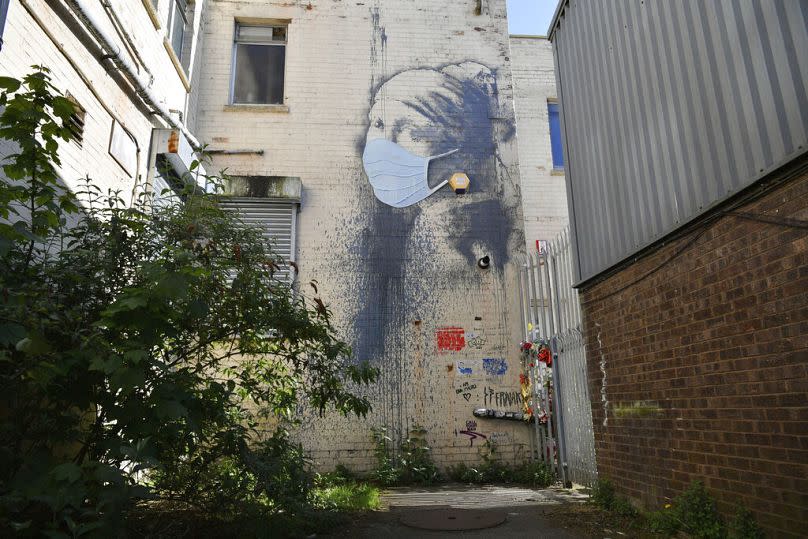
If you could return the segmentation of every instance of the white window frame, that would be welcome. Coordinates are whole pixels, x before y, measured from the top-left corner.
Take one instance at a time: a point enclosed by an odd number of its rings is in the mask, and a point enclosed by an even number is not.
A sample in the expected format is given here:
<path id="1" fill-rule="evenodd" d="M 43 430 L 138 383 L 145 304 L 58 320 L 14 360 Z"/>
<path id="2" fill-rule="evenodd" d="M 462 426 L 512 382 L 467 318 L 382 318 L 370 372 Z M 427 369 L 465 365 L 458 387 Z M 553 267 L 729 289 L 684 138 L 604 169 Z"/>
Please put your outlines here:
<path id="1" fill-rule="evenodd" d="M 179 61 L 182 62 L 184 44 L 188 28 L 188 16 L 187 11 L 192 2 L 188 0 L 169 0 L 169 13 L 166 31 L 168 40 L 171 45 L 172 50 Z M 180 48 L 178 52 L 174 47 L 174 32 L 175 28 L 174 23 L 179 10 L 183 21 L 182 39 L 180 41 Z M 184 9 L 179 9 L 184 5 Z"/>
<path id="2" fill-rule="evenodd" d="M 238 106 L 249 106 L 266 107 L 281 106 L 285 105 L 286 99 L 287 61 L 287 57 L 289 37 L 289 21 L 270 21 L 259 23 L 243 22 L 236 20 L 234 27 L 233 41 L 231 59 L 231 72 L 228 104 Z M 281 102 L 276 103 L 241 103 L 235 101 L 235 83 L 237 68 L 237 50 L 239 44 L 247 44 L 269 46 L 284 46 L 284 66 L 282 96 Z M 284 28 L 286 32 L 286 39 L 282 42 L 253 42 L 245 40 L 238 40 L 238 31 L 240 26 L 251 27 L 274 28 Z"/>

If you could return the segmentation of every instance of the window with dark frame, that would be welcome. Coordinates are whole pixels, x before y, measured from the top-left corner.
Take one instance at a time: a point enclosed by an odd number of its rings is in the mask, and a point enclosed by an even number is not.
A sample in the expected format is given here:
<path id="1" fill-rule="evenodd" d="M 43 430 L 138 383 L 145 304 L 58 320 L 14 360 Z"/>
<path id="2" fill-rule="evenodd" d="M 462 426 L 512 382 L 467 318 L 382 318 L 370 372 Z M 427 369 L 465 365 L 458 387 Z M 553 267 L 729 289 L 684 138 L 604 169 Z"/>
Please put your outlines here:
<path id="1" fill-rule="evenodd" d="M 550 131 L 551 147 L 553 167 L 554 170 L 563 171 L 564 167 L 563 148 L 558 103 L 556 102 L 548 102 L 549 129 Z"/>
<path id="2" fill-rule="evenodd" d="M 284 85 L 285 55 L 287 39 L 287 27 L 282 25 L 268 26 L 249 25 L 237 23 L 235 32 L 231 89 L 231 104 L 282 104 L 284 100 Z"/>
<path id="3" fill-rule="evenodd" d="M 170 42 L 173 50 L 178 59 L 182 59 L 182 54 L 187 22 L 187 0 L 171 0 L 168 26 L 170 34 Z"/>
<path id="4" fill-rule="evenodd" d="M 2 49 L 3 41 L 3 36 L 6 19 L 9 6 L 11 0 L 0 0 L 0 49 Z"/>

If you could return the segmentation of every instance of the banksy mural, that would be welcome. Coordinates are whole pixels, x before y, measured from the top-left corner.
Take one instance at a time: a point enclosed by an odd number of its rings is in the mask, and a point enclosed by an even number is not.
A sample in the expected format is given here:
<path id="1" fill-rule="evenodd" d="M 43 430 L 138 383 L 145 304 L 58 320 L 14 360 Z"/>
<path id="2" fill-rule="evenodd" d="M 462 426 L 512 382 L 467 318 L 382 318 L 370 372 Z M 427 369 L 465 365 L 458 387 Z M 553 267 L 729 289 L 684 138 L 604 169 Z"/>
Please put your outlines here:
<path id="1" fill-rule="evenodd" d="M 366 265 L 363 278 L 357 287 L 359 292 L 354 351 L 359 359 L 390 358 L 390 348 L 405 349 L 397 328 L 406 327 L 409 318 L 419 319 L 438 309 L 439 298 L 433 293 L 445 277 L 446 266 L 428 256 L 446 242 L 467 260 L 470 269 L 481 255 L 490 256 L 493 269 L 502 270 L 509 260 L 511 250 L 522 242 L 519 214 L 518 187 L 501 155 L 501 145 L 510 144 L 514 136 L 513 112 L 507 100 L 501 105 L 496 71 L 478 62 L 469 61 L 438 67 L 422 67 L 405 70 L 374 84 L 366 131 L 358 149 L 363 154 L 364 180 L 370 189 L 359 192 L 365 218 L 357 240 L 357 252 Z M 462 198 L 442 187 L 459 171 L 471 178 L 467 193 Z M 448 237 L 440 231 L 452 230 Z M 474 272 L 469 278 L 479 279 Z"/>

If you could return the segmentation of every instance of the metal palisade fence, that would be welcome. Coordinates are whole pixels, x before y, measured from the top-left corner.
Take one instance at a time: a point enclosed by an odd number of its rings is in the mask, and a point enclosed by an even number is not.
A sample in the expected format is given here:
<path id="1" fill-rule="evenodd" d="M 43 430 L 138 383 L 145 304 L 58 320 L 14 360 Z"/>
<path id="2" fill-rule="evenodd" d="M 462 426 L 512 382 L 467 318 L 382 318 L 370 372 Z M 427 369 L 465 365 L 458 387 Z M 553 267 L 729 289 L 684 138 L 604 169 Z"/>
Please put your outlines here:
<path id="1" fill-rule="evenodd" d="M 529 255 L 520 272 L 522 315 L 525 341 L 548 347 L 552 355 L 551 368 L 539 361 L 527 361 L 525 366 L 530 378 L 532 393 L 532 409 L 548 411 L 546 423 L 534 421 L 534 443 L 540 458 L 557 468 L 559 477 L 565 484 L 570 482 L 593 486 L 597 476 L 592 416 L 587 379 L 586 350 L 581 327 L 581 310 L 577 291 L 573 287 L 573 261 L 569 232 L 565 231 L 540 252 Z"/>

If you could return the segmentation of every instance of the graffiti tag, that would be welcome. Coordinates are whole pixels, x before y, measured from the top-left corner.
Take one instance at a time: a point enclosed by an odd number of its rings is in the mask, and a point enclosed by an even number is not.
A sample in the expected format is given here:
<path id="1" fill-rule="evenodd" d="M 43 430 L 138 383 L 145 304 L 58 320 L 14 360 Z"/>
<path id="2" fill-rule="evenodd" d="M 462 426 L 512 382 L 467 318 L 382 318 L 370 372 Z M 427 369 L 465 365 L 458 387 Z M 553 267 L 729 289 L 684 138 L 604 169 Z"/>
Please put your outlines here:
<path id="1" fill-rule="evenodd" d="M 464 381 L 460 388 L 455 389 L 456 394 L 458 395 L 462 394 L 466 401 L 469 401 L 471 397 L 471 391 L 477 388 L 477 384 L 470 384 Z"/>
<path id="2" fill-rule="evenodd" d="M 506 360 L 501 358 L 483 358 L 482 363 L 484 372 L 488 375 L 495 376 L 499 376 L 504 374 L 508 371 L 508 366 Z"/>
<path id="3" fill-rule="evenodd" d="M 465 375 L 472 375 L 473 373 L 473 367 L 469 365 L 467 365 L 463 362 L 462 361 L 458 361 L 457 363 L 457 367 L 460 374 Z"/>
<path id="4" fill-rule="evenodd" d="M 442 352 L 461 351 L 466 345 L 464 328 L 456 327 L 444 327 L 436 329 L 436 342 L 438 352 Z"/>
<path id="5" fill-rule="evenodd" d="M 486 343 L 486 339 L 481 335 L 479 335 L 473 332 L 466 332 L 465 337 L 466 343 L 470 348 L 481 349 Z"/>
<path id="6" fill-rule="evenodd" d="M 521 406 L 523 401 L 520 391 L 497 391 L 487 385 L 484 390 L 484 405 L 487 407 L 493 405 L 498 407 Z"/>
<path id="7" fill-rule="evenodd" d="M 473 443 L 475 439 L 479 438 L 483 439 L 487 439 L 487 437 L 483 434 L 471 431 L 464 430 L 459 432 L 461 434 L 469 436 L 470 446 L 474 447 L 473 446 Z"/>

